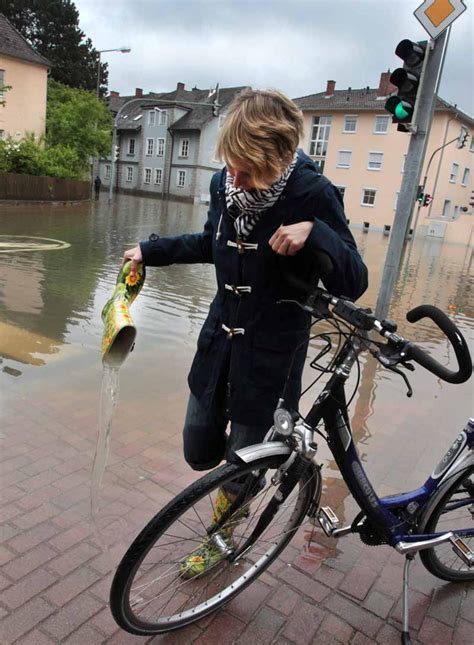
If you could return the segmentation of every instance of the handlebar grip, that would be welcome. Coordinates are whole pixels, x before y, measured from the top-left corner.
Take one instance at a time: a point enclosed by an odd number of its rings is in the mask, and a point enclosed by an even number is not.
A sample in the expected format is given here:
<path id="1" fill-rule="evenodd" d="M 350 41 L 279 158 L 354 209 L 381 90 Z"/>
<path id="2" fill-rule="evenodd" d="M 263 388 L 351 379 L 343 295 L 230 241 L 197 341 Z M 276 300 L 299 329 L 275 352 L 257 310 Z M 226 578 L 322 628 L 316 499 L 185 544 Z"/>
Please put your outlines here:
<path id="1" fill-rule="evenodd" d="M 409 349 L 410 358 L 446 382 L 459 384 L 467 381 L 472 374 L 473 368 L 472 361 L 467 344 L 462 334 L 446 314 L 439 309 L 431 305 L 421 305 L 409 311 L 405 316 L 410 323 L 414 323 L 421 319 L 426 317 L 431 319 L 443 332 L 452 344 L 459 366 L 459 370 L 455 372 L 448 369 L 430 356 L 420 348 L 414 344 L 410 344 Z"/>

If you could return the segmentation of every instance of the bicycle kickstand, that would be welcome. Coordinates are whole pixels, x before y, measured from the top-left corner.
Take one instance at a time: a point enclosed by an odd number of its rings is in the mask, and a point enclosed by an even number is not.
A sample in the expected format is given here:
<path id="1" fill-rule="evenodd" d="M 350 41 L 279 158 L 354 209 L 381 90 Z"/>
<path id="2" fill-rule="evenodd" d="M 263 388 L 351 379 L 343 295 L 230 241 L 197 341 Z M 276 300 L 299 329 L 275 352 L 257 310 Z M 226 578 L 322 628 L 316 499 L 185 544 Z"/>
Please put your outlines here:
<path id="1" fill-rule="evenodd" d="M 409 567 L 415 556 L 414 554 L 407 554 L 405 560 L 403 575 L 403 630 L 401 640 L 402 645 L 410 645 L 412 643 L 409 632 Z"/>

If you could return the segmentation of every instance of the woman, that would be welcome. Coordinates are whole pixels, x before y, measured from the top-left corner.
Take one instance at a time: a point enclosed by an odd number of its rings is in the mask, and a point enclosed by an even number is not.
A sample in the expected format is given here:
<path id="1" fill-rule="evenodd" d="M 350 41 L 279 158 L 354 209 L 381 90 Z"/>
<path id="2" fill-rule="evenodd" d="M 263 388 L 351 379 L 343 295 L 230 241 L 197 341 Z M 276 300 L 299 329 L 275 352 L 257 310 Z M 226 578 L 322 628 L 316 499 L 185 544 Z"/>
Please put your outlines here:
<path id="1" fill-rule="evenodd" d="M 160 238 L 155 234 L 124 254 L 124 261 L 132 260 L 132 272 L 141 261 L 147 266 L 164 266 L 176 263 L 212 262 L 216 267 L 217 291 L 198 339 L 197 350 L 188 379 L 190 393 L 183 433 L 185 458 L 194 470 L 207 470 L 217 466 L 224 457 L 229 461 L 236 461 L 235 450 L 261 441 L 272 424 L 273 413 L 284 387 L 286 404 L 296 407 L 301 389 L 301 380 L 309 335 L 309 315 L 298 307 L 277 304 L 279 300 L 298 297 L 285 278 L 282 258 L 290 257 L 291 269 L 298 277 L 312 272 L 315 267 L 314 251 L 322 251 L 331 259 L 332 271 L 323 280 L 330 293 L 356 299 L 367 289 L 367 272 L 347 225 L 340 193 L 317 169 L 313 161 L 297 148 L 303 132 L 301 112 L 293 102 L 277 90 L 246 90 L 238 95 L 229 108 L 218 142 L 218 155 L 227 165 L 211 179 L 208 219 L 202 233 Z M 187 577 L 205 572 L 218 556 L 205 546 L 192 553 L 186 567 Z M 237 492 L 236 485 L 219 493 L 216 503 L 216 520 Z M 225 432 L 230 422 L 229 437 Z"/>

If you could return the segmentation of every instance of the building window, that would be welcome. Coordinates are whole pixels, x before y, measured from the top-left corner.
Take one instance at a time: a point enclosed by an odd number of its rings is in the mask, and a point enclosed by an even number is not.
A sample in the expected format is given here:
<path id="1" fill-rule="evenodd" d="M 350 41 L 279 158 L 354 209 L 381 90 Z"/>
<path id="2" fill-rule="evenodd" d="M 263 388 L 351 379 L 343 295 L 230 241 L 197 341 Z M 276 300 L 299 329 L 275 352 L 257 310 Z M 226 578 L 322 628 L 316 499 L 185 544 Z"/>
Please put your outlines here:
<path id="1" fill-rule="evenodd" d="M 105 179 L 110 179 L 111 175 L 111 168 L 110 164 L 106 164 L 105 169 Z"/>
<path id="2" fill-rule="evenodd" d="M 146 184 L 150 184 L 151 182 L 151 177 L 152 169 L 150 168 L 145 168 L 144 171 L 144 183 Z"/>
<path id="3" fill-rule="evenodd" d="M 404 173 L 405 169 L 406 160 L 407 158 L 407 154 L 404 154 L 402 161 L 401 172 L 402 173 Z"/>
<path id="4" fill-rule="evenodd" d="M 376 116 L 375 118 L 374 129 L 374 133 L 377 134 L 384 134 L 388 133 L 389 123 L 390 116 Z"/>
<path id="5" fill-rule="evenodd" d="M 132 137 L 129 141 L 128 152 L 129 155 L 134 155 L 135 153 L 135 144 L 136 140 L 133 138 Z"/>
<path id="6" fill-rule="evenodd" d="M 377 190 L 373 189 L 364 188 L 363 193 L 361 205 L 366 206 L 375 206 L 375 201 L 376 191 Z"/>
<path id="7" fill-rule="evenodd" d="M 154 139 L 152 138 L 147 138 L 146 141 L 146 156 L 151 156 L 153 155 L 154 147 Z"/>
<path id="8" fill-rule="evenodd" d="M 156 168 L 155 171 L 155 176 L 154 183 L 158 185 L 161 185 L 162 181 L 162 169 L 160 168 Z"/>
<path id="9" fill-rule="evenodd" d="M 470 152 L 474 152 L 474 135 L 471 136 L 470 148 Z"/>
<path id="10" fill-rule="evenodd" d="M 395 195 L 394 208 L 395 211 L 397 208 L 399 195 L 399 191 L 397 191 Z"/>
<path id="11" fill-rule="evenodd" d="M 189 145 L 189 139 L 182 139 L 180 143 L 180 146 L 179 157 L 187 158 L 188 157 Z"/>
<path id="12" fill-rule="evenodd" d="M 344 121 L 343 132 L 346 133 L 355 133 L 357 130 L 357 115 L 345 115 Z"/>
<path id="13" fill-rule="evenodd" d="M 168 114 L 167 110 L 161 110 L 160 113 L 160 125 L 167 125 L 168 119 Z"/>
<path id="14" fill-rule="evenodd" d="M 462 185 L 465 186 L 468 184 L 470 175 L 470 168 L 466 167 L 464 170 L 462 180 Z M 1 135 L 0 138 L 1 140 Z"/>
<path id="15" fill-rule="evenodd" d="M 310 146 L 310 156 L 318 156 L 325 157 L 327 152 L 327 147 L 331 124 L 332 116 L 315 116 L 313 119 L 312 134 Z"/>
<path id="16" fill-rule="evenodd" d="M 185 185 L 186 175 L 186 171 L 182 170 L 179 170 L 177 176 L 177 186 L 180 187 L 184 187 Z"/>
<path id="17" fill-rule="evenodd" d="M 156 117 L 156 113 L 154 109 L 148 111 L 148 125 L 150 126 L 154 126 L 155 124 Z"/>
<path id="18" fill-rule="evenodd" d="M 165 146 L 165 139 L 163 138 L 158 138 L 157 141 L 157 156 L 164 156 Z"/>
<path id="19" fill-rule="evenodd" d="M 459 164 L 453 162 L 450 176 L 449 181 L 451 183 L 456 183 L 459 168 Z"/>
<path id="20" fill-rule="evenodd" d="M 338 152 L 337 167 L 340 168 L 350 168 L 352 151 L 348 150 L 339 150 Z"/>
<path id="21" fill-rule="evenodd" d="M 128 166 L 126 169 L 126 173 L 127 173 L 126 177 L 126 181 L 128 182 L 132 182 L 133 178 L 133 167 Z"/>
<path id="22" fill-rule="evenodd" d="M 338 186 L 340 185 L 336 186 L 337 189 L 340 193 L 342 198 L 344 199 L 346 188 L 345 186 Z"/>
<path id="23" fill-rule="evenodd" d="M 5 71 L 2 69 L 0 69 L 0 98 L 3 98 L 4 96 L 5 76 Z"/>
<path id="24" fill-rule="evenodd" d="M 442 217 L 445 218 L 449 217 L 449 215 L 451 207 L 451 201 L 449 200 L 445 200 L 443 206 Z"/>
<path id="25" fill-rule="evenodd" d="M 381 152 L 369 152 L 368 165 L 368 169 L 371 170 L 379 170 L 382 168 L 383 160 L 383 153 Z"/>

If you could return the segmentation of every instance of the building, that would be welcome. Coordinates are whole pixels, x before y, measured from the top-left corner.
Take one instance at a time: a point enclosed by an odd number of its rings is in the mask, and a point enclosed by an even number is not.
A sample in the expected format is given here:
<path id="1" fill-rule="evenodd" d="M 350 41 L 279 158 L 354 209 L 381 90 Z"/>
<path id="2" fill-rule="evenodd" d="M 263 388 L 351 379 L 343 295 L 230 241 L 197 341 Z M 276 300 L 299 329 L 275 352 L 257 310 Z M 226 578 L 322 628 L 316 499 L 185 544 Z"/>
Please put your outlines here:
<path id="1" fill-rule="evenodd" d="M 351 224 L 380 229 L 392 225 L 403 173 L 410 135 L 397 131 L 397 125 L 391 123 L 391 117 L 384 109 L 385 99 L 397 89 L 389 82 L 390 72 L 381 73 L 379 88 L 336 90 L 334 80 L 327 81 L 326 91 L 294 99 L 304 114 L 304 136 L 300 146 L 320 165 L 321 170 L 339 189 L 344 197 L 346 214 Z M 474 147 L 474 120 L 438 97 L 436 104 L 421 180 L 425 176 L 430 160 L 433 155 L 427 176 L 426 192 L 434 197 L 431 204 L 420 209 L 418 224 L 420 232 L 459 242 L 469 242 L 474 224 L 473 211 L 469 204 L 472 187 L 472 167 Z M 435 152 L 440 147 L 458 137 L 462 125 L 468 130 L 467 146 L 459 150 L 454 142 Z"/>
<path id="2" fill-rule="evenodd" d="M 37 53 L 3 15 L 0 13 L 0 101 L 4 101 L 4 105 L 0 107 L 0 138 L 10 137 L 20 140 L 27 134 L 31 133 L 40 138 L 45 132 L 48 70 L 50 66 L 49 61 Z"/>
<path id="3" fill-rule="evenodd" d="M 118 141 L 118 153 L 114 178 L 115 186 L 119 191 L 155 197 L 168 195 L 172 199 L 198 203 L 209 201 L 209 187 L 212 174 L 222 166 L 215 154 L 218 131 L 222 125 L 227 106 L 243 87 L 215 89 L 211 91 L 195 88 L 187 91 L 183 83 L 178 83 L 174 91 L 166 93 L 151 93 L 144 95 L 141 89 L 137 88 L 134 96 L 121 97 L 117 92 L 110 92 L 109 105 L 114 115 L 119 114 L 117 127 Z M 100 176 L 104 185 L 109 186 L 111 171 L 110 160 L 101 160 Z"/>

